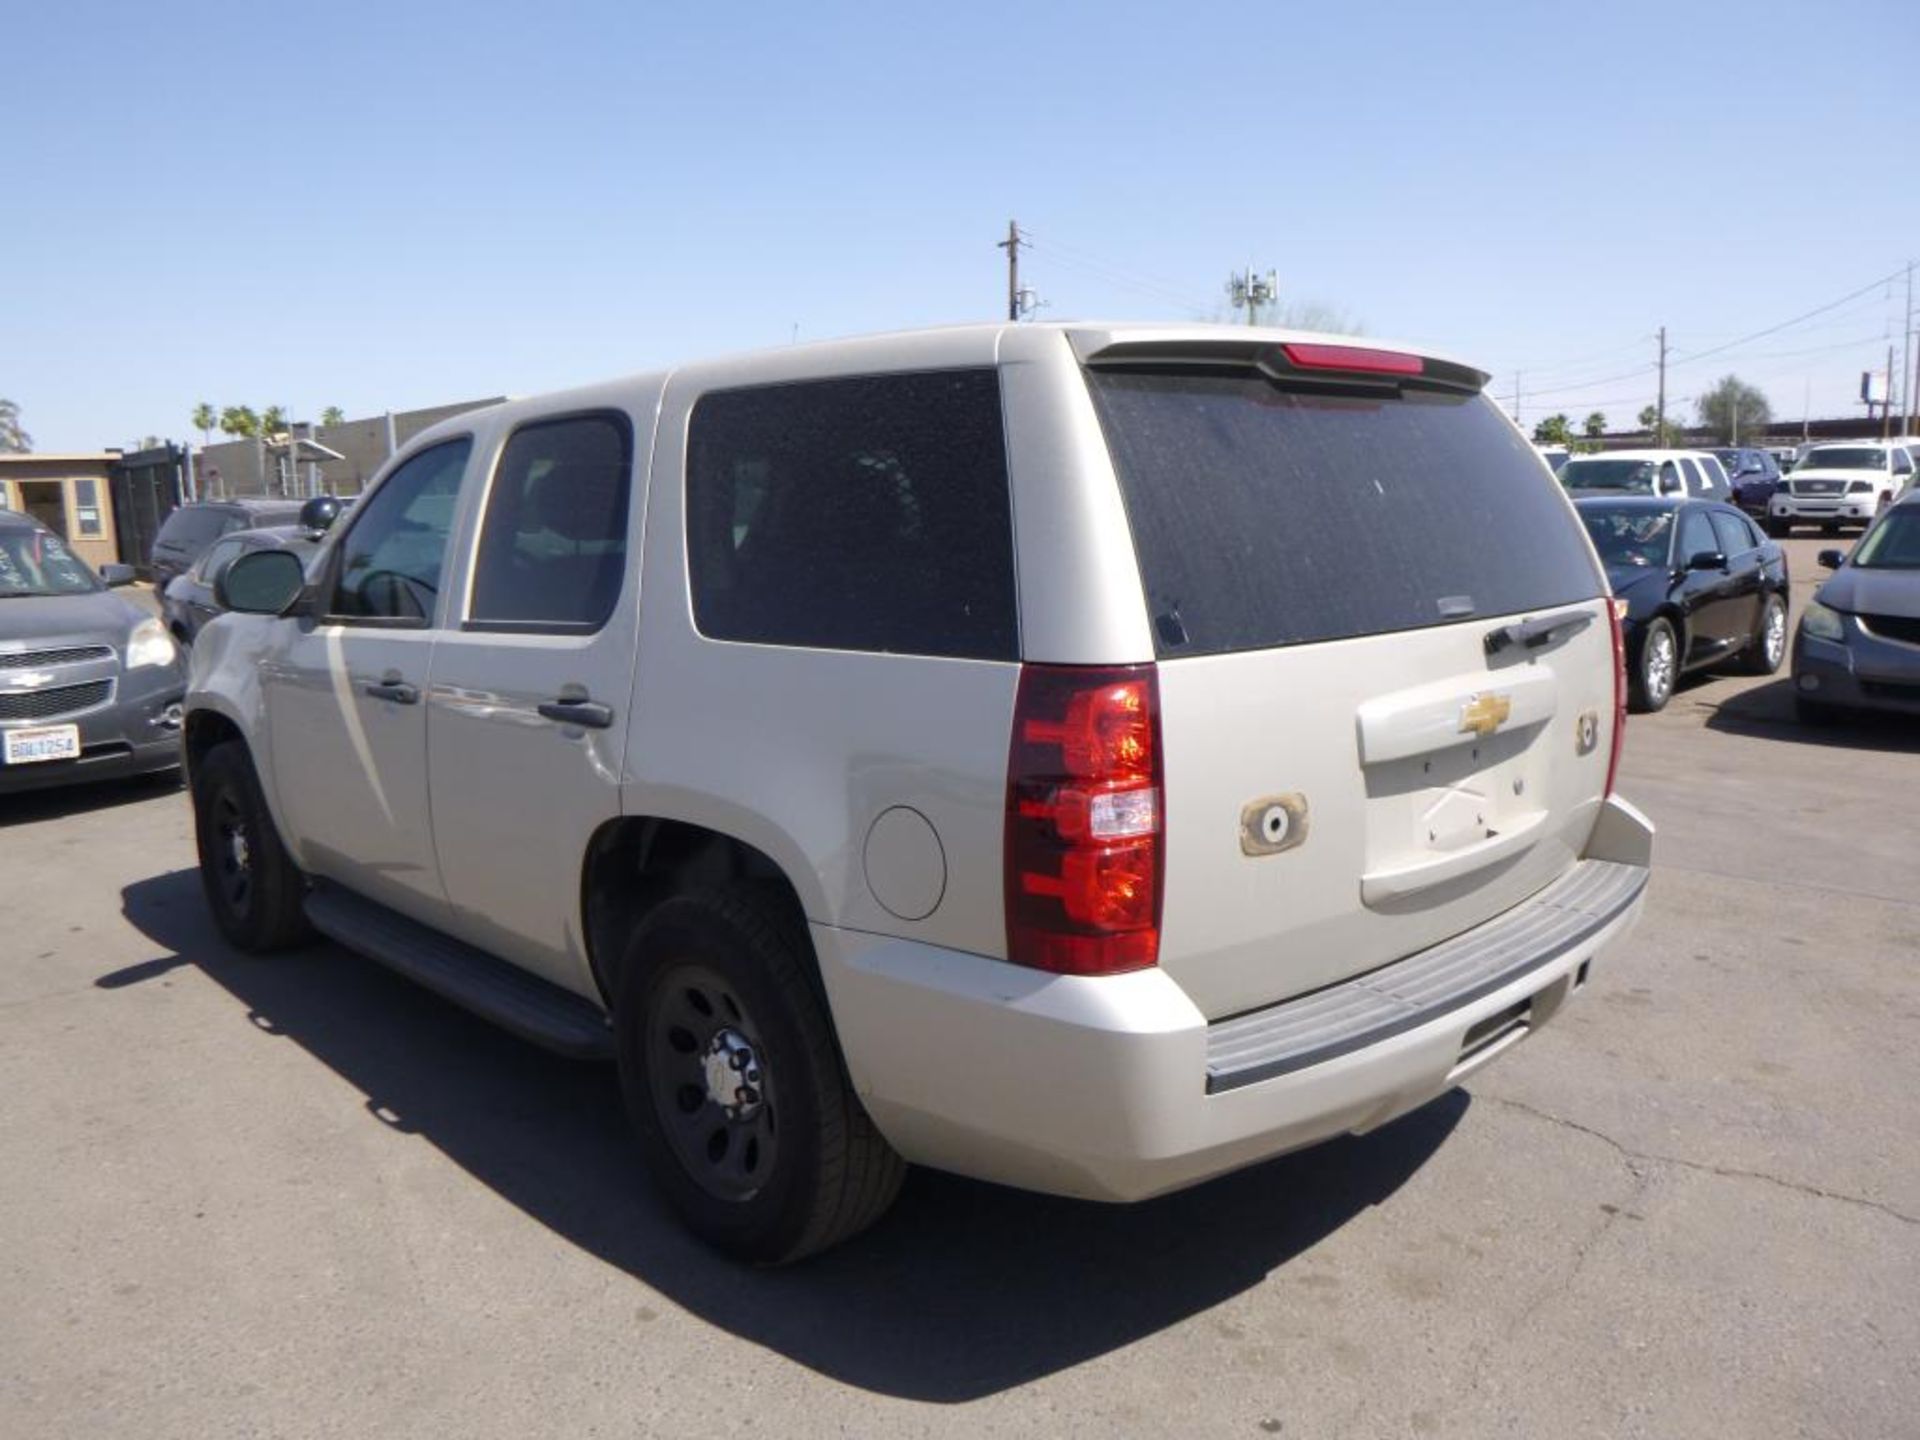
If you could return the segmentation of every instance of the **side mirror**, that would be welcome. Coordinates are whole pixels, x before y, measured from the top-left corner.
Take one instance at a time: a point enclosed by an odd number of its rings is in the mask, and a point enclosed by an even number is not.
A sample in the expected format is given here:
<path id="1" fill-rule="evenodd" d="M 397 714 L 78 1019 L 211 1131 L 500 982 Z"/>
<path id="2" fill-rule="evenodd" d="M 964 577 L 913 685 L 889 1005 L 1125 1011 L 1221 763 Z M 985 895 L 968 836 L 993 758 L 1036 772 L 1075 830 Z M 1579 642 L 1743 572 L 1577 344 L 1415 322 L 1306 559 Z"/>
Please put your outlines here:
<path id="1" fill-rule="evenodd" d="M 222 609 L 243 613 L 273 615 L 283 615 L 301 594 L 305 584 L 304 568 L 298 555 L 283 549 L 256 550 L 235 559 L 215 581 L 215 597 Z"/>
<path id="2" fill-rule="evenodd" d="M 1728 557 L 1723 551 L 1703 551 L 1693 554 L 1688 560 L 1685 568 L 1689 571 L 1716 570 L 1727 569 Z"/>
<path id="3" fill-rule="evenodd" d="M 1845 553 L 1837 549 L 1826 549 L 1819 552 L 1817 559 L 1818 564 L 1822 567 L 1829 570 L 1838 570 L 1845 564 Z"/>
<path id="4" fill-rule="evenodd" d="M 136 571 L 132 566 L 116 563 L 110 563 L 101 566 L 98 573 L 103 582 L 110 587 L 119 587 L 131 584 L 136 580 Z"/>

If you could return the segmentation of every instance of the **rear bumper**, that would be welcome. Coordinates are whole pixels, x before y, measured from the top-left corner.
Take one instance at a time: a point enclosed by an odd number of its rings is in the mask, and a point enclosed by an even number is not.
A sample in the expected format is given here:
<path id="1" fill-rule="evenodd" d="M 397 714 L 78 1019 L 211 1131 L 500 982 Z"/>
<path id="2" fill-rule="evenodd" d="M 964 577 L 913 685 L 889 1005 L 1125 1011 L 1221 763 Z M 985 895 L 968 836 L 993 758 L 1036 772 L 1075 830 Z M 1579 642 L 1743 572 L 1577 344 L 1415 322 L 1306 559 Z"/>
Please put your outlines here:
<path id="1" fill-rule="evenodd" d="M 1471 932 L 1363 977 L 1211 1026 L 1170 977 L 1158 969 L 1099 979 L 1055 976 L 903 940 L 814 927 L 824 977 L 854 1084 L 883 1134 L 909 1160 L 1025 1188 L 1123 1202 L 1159 1194 L 1344 1133 L 1368 1131 L 1432 1099 L 1548 1021 L 1587 980 L 1593 959 L 1630 929 L 1641 911 L 1652 829 L 1629 805 L 1607 805 L 1588 858 L 1548 890 Z"/>

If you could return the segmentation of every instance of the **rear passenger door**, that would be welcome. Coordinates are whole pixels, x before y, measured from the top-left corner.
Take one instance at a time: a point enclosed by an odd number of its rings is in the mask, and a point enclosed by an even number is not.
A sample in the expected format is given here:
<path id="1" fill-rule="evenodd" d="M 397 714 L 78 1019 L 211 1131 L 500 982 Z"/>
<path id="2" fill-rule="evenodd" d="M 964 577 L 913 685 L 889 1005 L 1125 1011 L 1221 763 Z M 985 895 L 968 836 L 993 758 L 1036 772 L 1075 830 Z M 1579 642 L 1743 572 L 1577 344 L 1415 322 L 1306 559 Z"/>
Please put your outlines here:
<path id="1" fill-rule="evenodd" d="M 458 602 L 459 620 L 436 649 L 428 705 L 429 786 L 437 848 L 456 935 L 584 996 L 596 995 L 581 923 L 581 868 L 595 830 L 619 814 L 637 621 L 640 504 L 634 482 L 635 454 L 644 455 L 651 440 L 623 410 L 539 417 L 508 434 L 487 490 L 466 594 Z"/>
<path id="2" fill-rule="evenodd" d="M 1731 509 L 1715 508 L 1709 516 L 1719 548 L 1727 555 L 1730 585 L 1727 596 L 1726 624 L 1728 641 L 1737 641 L 1752 634 L 1758 625 L 1760 601 L 1763 587 L 1761 555 L 1745 519 Z"/>
<path id="3" fill-rule="evenodd" d="M 1688 665 L 1701 663 L 1728 649 L 1735 624 L 1731 574 L 1718 568 L 1694 569 L 1688 564 L 1694 556 L 1721 549 L 1706 507 L 1695 505 L 1680 510 L 1675 551 L 1675 564 L 1684 568 L 1676 592 L 1687 626 L 1685 661 Z"/>

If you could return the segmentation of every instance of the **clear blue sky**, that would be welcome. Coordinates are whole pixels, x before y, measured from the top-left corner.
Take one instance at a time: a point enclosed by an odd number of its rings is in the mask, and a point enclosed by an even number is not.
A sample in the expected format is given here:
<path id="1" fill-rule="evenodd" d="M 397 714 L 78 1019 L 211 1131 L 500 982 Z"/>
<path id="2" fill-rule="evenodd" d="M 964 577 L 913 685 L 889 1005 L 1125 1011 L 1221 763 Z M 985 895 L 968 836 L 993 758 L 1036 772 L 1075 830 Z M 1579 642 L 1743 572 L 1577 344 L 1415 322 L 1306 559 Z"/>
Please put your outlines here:
<path id="1" fill-rule="evenodd" d="M 1013 216 L 1036 238 L 1024 272 L 1054 317 L 1189 317 L 1219 310 L 1230 269 L 1275 269 L 1286 296 L 1338 306 L 1371 332 L 1444 348 L 1495 372 L 1503 400 L 1525 371 L 1523 415 L 1602 408 L 1623 421 L 1653 398 L 1650 364 L 1663 321 L 1678 355 L 1669 393 L 1683 399 L 1729 369 L 1763 384 L 1778 414 L 1798 416 L 1809 381 L 1816 411 L 1850 413 L 1859 373 L 1904 326 L 1904 285 L 1883 286 L 1806 324 L 1689 366 L 1686 356 L 1815 309 L 1920 256 L 1920 4 L 1906 3 L 1420 4 L 649 4 L 333 3 L 321 5 L 63 3 L 14 5 L 0 37 L 0 123 L 11 143 L 0 213 L 0 384 L 42 450 L 95 448 L 151 433 L 185 439 L 194 402 L 280 404 L 302 419 L 333 403 L 356 415 L 496 393 L 529 393 L 719 352 L 849 333 L 997 316 L 1005 300 L 1000 237 Z"/>

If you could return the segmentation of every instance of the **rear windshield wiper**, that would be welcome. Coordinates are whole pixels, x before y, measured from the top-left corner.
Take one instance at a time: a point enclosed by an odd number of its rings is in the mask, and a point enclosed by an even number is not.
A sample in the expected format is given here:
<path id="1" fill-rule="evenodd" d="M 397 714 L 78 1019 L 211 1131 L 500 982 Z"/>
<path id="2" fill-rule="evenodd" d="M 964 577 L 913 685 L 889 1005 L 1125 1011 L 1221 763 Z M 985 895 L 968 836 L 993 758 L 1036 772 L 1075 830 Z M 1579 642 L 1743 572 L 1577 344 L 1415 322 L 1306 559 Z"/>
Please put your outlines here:
<path id="1" fill-rule="evenodd" d="M 1592 623 L 1593 614 L 1583 611 L 1570 611 L 1497 627 L 1484 636 L 1485 651 L 1490 656 L 1497 655 L 1515 645 L 1525 649 L 1541 649 L 1569 638 Z"/>

